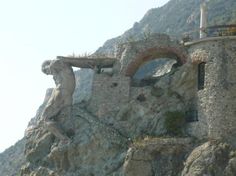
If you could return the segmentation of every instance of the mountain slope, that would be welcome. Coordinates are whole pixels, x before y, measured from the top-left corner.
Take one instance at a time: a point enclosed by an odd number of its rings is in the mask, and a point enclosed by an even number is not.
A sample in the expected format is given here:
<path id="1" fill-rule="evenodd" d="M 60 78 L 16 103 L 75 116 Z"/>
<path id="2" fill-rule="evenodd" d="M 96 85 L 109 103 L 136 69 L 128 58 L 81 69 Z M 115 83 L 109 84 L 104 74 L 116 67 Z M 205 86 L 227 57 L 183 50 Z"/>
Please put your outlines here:
<path id="1" fill-rule="evenodd" d="M 0 175 L 3 176 L 15 176 L 19 175 L 21 166 L 26 162 L 24 154 L 24 148 L 26 140 L 24 137 L 23 139 L 19 140 L 16 144 L 7 149 L 2 153 L 0 155 Z"/>
<path id="2" fill-rule="evenodd" d="M 105 42 L 105 44 L 96 51 L 95 54 L 104 55 L 104 54 L 113 55 L 117 44 L 127 42 L 134 40 L 138 40 L 144 38 L 152 33 L 165 33 L 175 38 L 180 38 L 185 34 L 183 33 L 188 33 L 194 38 L 198 37 L 198 33 L 200 17 L 200 0 L 170 0 L 167 4 L 161 7 L 157 8 L 150 9 L 140 21 L 135 23 L 132 28 L 128 30 L 122 35 L 115 38 L 109 40 Z M 230 24 L 236 23 L 236 0 L 226 0 L 228 1 L 220 0 L 211 0 L 207 3 L 208 7 L 208 16 L 209 26 L 213 25 Z"/>

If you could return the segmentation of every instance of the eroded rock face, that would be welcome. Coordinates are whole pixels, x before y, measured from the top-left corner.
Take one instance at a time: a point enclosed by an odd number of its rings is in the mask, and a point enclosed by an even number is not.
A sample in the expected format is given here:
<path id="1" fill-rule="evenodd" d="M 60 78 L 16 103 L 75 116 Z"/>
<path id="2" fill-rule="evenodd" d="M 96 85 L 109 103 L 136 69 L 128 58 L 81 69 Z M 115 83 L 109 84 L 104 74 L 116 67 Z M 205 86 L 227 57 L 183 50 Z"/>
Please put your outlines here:
<path id="1" fill-rule="evenodd" d="M 184 159 L 191 150 L 191 146 L 188 139 L 161 138 L 157 139 L 145 140 L 147 136 L 165 136 L 167 132 L 164 125 L 166 111 L 185 111 L 194 97 L 195 80 L 194 73 L 190 74 L 186 74 L 189 70 L 194 71 L 191 65 L 185 64 L 184 66 L 172 69 L 169 73 L 160 77 L 157 83 L 152 86 L 134 87 L 130 87 L 129 101 L 123 104 L 118 112 L 114 111 L 110 116 L 100 117 L 93 113 L 87 105 L 89 100 L 85 99 L 74 104 L 71 118 L 65 118 L 63 110 L 56 118 L 61 127 L 72 140 L 72 142 L 66 145 L 61 144 L 52 134 L 48 132 L 40 125 L 27 135 L 27 141 L 25 149 L 25 155 L 28 163 L 22 169 L 21 176 L 34 175 L 41 176 L 45 175 L 62 176 L 94 175 L 99 176 L 110 175 L 114 176 L 151 175 L 174 175 L 181 172 Z M 136 143 L 137 139 L 140 139 L 142 144 Z M 183 129 L 184 135 L 188 135 L 187 131 Z"/>
<path id="2" fill-rule="evenodd" d="M 198 176 L 202 175 L 213 176 L 231 176 L 235 175 L 236 172 L 235 167 L 236 169 L 236 164 L 235 160 L 236 160 L 235 152 L 229 144 L 220 142 L 221 141 L 210 141 L 205 143 L 194 149 L 190 155 L 189 155 L 187 160 L 186 160 L 184 169 L 182 173 L 182 176 Z"/>
<path id="3" fill-rule="evenodd" d="M 67 109 L 63 109 L 54 119 L 71 139 L 70 143 L 64 144 L 43 128 L 40 123 L 27 135 L 25 150 L 25 155 L 28 163 L 22 169 L 21 176 L 41 176 L 45 175 L 58 176 L 102 176 L 106 175 L 111 176 L 174 176 L 178 175 L 187 176 L 200 176 L 204 175 L 215 176 L 228 176 L 235 175 L 236 171 L 236 159 L 233 147 L 226 143 L 219 141 L 211 141 L 207 142 L 207 133 L 209 125 L 204 117 L 199 116 L 199 119 L 178 127 L 179 133 L 170 132 L 176 127 L 166 125 L 168 117 L 167 114 L 171 114 L 172 118 L 178 118 L 176 114 L 180 114 L 182 119 L 187 117 L 190 112 L 197 109 L 197 66 L 190 61 L 181 66 L 178 64 L 173 66 L 170 72 L 158 77 L 152 84 L 146 84 L 137 86 L 132 84 L 132 77 L 127 77 L 115 71 L 113 74 L 94 73 L 94 80 L 92 86 L 92 94 L 87 94 L 92 97 L 78 99 L 80 87 L 75 92 L 71 118 L 65 116 Z M 200 139 L 200 141 L 192 139 Z"/>
<path id="4" fill-rule="evenodd" d="M 188 63 L 180 67 L 171 70 L 168 74 L 161 76 L 153 86 L 134 87 L 130 87 L 130 100 L 121 107 L 119 111 L 108 117 L 101 118 L 92 113 L 87 105 L 89 100 L 83 101 L 73 105 L 72 118 L 67 118 L 63 117 L 63 110 L 57 117 L 59 123 L 68 136 L 72 139 L 71 143 L 64 145 L 50 133 L 40 126 L 27 135 L 25 150 L 25 154 L 27 162 L 21 169 L 21 176 L 76 176 L 80 175 L 97 176 L 151 176 L 155 175 L 160 176 L 174 176 L 178 175 L 187 176 L 200 176 L 204 175 L 215 176 L 234 176 L 236 172 L 236 158 L 234 149 L 228 144 L 217 141 L 210 141 L 200 145 L 198 141 L 190 137 L 199 132 L 199 136 L 204 137 L 208 128 L 201 129 L 205 126 L 194 131 L 189 131 L 189 124 L 183 131 L 184 137 L 172 138 L 166 136 L 167 132 L 164 124 L 165 120 L 165 112 L 172 111 L 185 111 L 191 106 L 194 101 L 196 89 L 196 67 Z"/>
<path id="5" fill-rule="evenodd" d="M 95 117 L 86 111 L 78 107 L 74 107 L 73 112 L 74 115 L 71 120 L 75 126 L 72 130 L 70 125 L 64 124 L 63 127 L 74 141 L 66 145 L 60 144 L 59 141 L 48 132 L 41 128 L 40 128 L 28 137 L 25 152 L 27 160 L 30 164 L 25 170 L 29 170 L 29 173 L 38 173 L 35 175 L 42 175 L 46 173 L 71 176 L 75 174 L 80 175 L 107 175 L 118 172 L 123 163 L 127 149 L 128 141 L 126 137 L 121 135 L 118 131 L 102 123 Z M 26 175 L 27 171 L 22 171 L 22 175 Z"/>
<path id="6" fill-rule="evenodd" d="M 147 138 L 143 140 L 136 141 L 132 147 L 128 150 L 126 160 L 124 164 L 124 172 L 126 176 L 154 176 L 152 175 L 159 176 L 175 176 L 180 174 L 183 168 L 183 161 L 185 160 L 186 154 L 192 149 L 191 139 L 185 138 Z"/>
<path id="7" fill-rule="evenodd" d="M 19 174 L 22 165 L 26 163 L 26 160 L 24 154 L 24 148 L 26 141 L 26 139 L 24 138 L 20 140 L 17 143 L 6 150 L 2 153 L 0 155 L 0 175 L 5 176 L 11 176 Z"/>

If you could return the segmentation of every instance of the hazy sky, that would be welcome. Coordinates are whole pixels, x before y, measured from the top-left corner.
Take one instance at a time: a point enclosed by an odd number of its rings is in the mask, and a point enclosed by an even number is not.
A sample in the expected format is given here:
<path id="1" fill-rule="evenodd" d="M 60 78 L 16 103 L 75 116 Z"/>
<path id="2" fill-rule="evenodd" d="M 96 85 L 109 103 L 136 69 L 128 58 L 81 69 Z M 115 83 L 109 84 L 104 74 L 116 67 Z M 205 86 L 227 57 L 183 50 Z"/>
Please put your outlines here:
<path id="1" fill-rule="evenodd" d="M 41 63 L 47 59 L 52 59 L 59 55 L 82 54 L 86 52 L 92 53 L 108 39 L 118 36 L 133 26 L 134 22 L 139 21 L 149 9 L 161 6 L 169 0 L 71 0 L 0 0 L 0 82 L 0 152 L 10 146 L 23 137 L 24 131 L 29 121 L 35 114 L 37 109 L 42 102 L 47 88 L 54 86 L 52 78 L 41 73 Z"/>

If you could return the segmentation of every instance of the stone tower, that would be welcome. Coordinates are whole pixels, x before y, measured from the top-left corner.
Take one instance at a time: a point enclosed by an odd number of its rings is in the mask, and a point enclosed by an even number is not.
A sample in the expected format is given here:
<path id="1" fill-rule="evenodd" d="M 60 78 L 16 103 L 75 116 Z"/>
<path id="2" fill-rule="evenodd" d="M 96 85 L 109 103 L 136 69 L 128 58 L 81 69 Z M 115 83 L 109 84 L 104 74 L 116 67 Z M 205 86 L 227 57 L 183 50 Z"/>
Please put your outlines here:
<path id="1" fill-rule="evenodd" d="M 235 72 L 236 64 L 236 36 L 226 36 L 224 37 L 217 37 L 205 38 L 196 42 L 192 42 L 189 46 L 190 57 L 195 64 L 198 68 L 198 93 L 197 91 L 198 101 L 198 113 L 199 123 L 202 128 L 206 131 L 206 137 L 213 139 L 219 139 L 228 142 L 234 146 L 236 146 L 236 138 L 235 140 L 236 132 L 236 70 Z"/>
<path id="2" fill-rule="evenodd" d="M 206 29 L 207 25 L 207 8 L 205 0 L 201 0 L 200 9 L 200 38 L 202 38 L 206 37 L 206 34 L 204 30 Z"/>

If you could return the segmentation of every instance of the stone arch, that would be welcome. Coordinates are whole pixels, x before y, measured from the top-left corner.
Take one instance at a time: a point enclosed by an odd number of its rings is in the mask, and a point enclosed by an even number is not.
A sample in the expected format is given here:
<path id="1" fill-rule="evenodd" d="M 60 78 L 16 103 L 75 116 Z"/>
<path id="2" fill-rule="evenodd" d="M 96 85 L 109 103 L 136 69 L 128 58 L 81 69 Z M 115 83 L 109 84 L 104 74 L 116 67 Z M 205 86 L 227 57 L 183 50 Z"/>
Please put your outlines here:
<path id="1" fill-rule="evenodd" d="M 154 47 L 152 48 L 146 49 L 145 51 L 137 55 L 128 65 L 125 71 L 125 75 L 128 76 L 132 77 L 140 67 L 143 64 L 154 59 L 163 58 L 172 58 L 177 59 L 177 62 L 181 65 L 187 62 L 187 55 L 183 49 L 175 47 Z"/>

